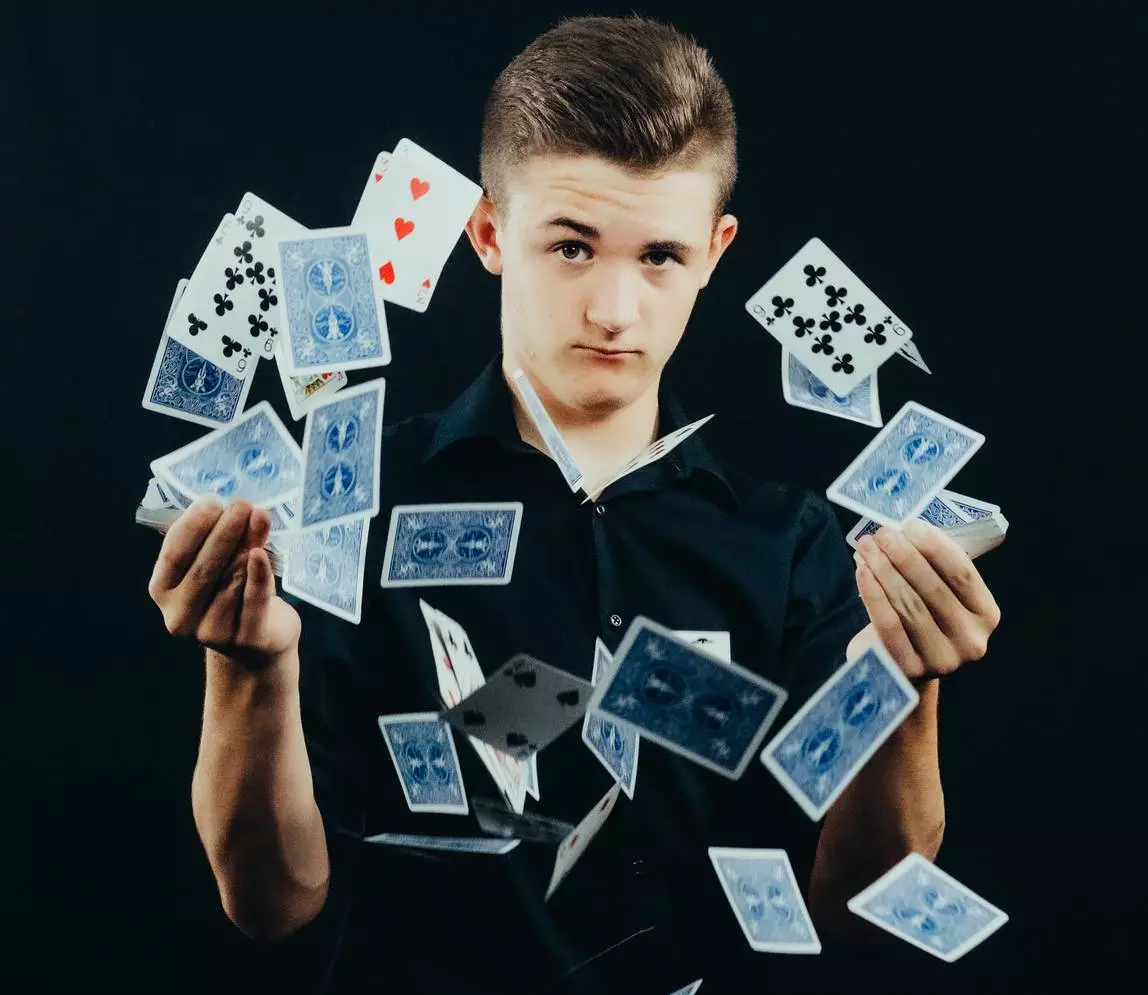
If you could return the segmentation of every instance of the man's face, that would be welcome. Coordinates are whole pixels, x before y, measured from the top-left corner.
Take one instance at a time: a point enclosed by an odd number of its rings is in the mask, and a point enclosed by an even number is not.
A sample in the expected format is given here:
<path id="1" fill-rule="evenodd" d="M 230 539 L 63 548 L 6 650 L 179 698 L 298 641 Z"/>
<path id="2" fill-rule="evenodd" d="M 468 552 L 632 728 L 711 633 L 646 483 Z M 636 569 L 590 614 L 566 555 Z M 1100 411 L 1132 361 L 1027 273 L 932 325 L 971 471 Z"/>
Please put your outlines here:
<path id="1" fill-rule="evenodd" d="M 522 366 L 542 397 L 591 416 L 627 406 L 657 383 L 664 366 L 680 340 L 698 293 L 736 232 L 737 220 L 726 214 L 713 226 L 716 179 L 705 163 L 695 169 L 636 175 L 595 156 L 535 156 L 509 176 L 510 204 L 494 205 L 483 197 L 467 225 L 468 235 L 488 270 L 501 276 L 503 346 L 508 370 Z"/>

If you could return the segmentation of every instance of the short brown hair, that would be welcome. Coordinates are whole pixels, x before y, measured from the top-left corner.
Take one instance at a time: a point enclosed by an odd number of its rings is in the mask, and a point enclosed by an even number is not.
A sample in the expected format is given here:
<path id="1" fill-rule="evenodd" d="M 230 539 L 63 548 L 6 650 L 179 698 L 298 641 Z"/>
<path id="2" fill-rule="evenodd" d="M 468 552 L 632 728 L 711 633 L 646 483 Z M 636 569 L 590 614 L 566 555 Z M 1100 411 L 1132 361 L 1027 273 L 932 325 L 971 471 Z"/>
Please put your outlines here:
<path id="1" fill-rule="evenodd" d="M 485 104 L 479 165 L 484 193 L 497 205 L 505 203 L 508 195 L 507 173 L 533 156 L 551 154 L 592 154 L 642 174 L 666 167 L 689 168 L 711 157 L 717 181 L 715 224 L 731 197 L 737 174 L 735 117 L 730 96 L 707 51 L 670 25 L 631 14 L 626 18 L 593 16 L 566 18 L 533 41 L 498 76 Z"/>

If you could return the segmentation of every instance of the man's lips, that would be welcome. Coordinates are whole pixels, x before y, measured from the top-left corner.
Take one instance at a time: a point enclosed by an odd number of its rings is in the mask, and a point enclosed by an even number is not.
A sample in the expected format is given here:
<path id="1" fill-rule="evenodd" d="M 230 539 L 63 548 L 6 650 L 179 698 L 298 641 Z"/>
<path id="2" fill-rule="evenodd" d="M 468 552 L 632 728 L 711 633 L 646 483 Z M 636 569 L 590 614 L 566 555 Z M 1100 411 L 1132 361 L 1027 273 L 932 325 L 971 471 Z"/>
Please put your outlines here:
<path id="1" fill-rule="evenodd" d="M 577 348 L 595 352 L 602 355 L 617 355 L 636 354 L 638 350 L 614 350 L 588 346 L 578 345 Z"/>

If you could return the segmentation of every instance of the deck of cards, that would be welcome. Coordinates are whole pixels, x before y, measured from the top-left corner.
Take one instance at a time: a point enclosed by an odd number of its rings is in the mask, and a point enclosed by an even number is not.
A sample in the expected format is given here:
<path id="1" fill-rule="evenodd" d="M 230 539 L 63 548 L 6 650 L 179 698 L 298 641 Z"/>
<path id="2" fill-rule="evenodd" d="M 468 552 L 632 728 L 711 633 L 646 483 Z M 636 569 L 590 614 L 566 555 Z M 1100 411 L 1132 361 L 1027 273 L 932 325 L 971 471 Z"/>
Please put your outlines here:
<path id="1" fill-rule="evenodd" d="M 522 501 L 381 505 L 385 379 L 377 374 L 392 363 L 387 307 L 425 313 L 482 189 L 406 137 L 374 159 L 350 223 L 310 229 L 250 191 L 217 224 L 190 276 L 177 281 L 142 399 L 144 409 L 203 426 L 204 435 L 151 461 L 152 474 L 135 519 L 163 534 L 196 497 L 209 494 L 267 509 L 273 525 L 266 547 L 282 589 L 354 625 L 361 621 L 369 527 L 381 512 L 387 523 L 380 589 L 511 585 L 525 514 Z M 556 849 L 545 901 L 552 897 L 609 818 L 621 793 L 638 805 L 639 748 L 668 750 L 718 777 L 737 781 L 756 756 L 810 819 L 819 821 L 918 702 L 917 692 L 879 641 L 842 664 L 778 731 L 772 728 L 790 693 L 735 658 L 737 633 L 669 628 L 670 621 L 636 616 L 613 653 L 597 638 L 590 682 L 522 652 L 483 668 L 464 626 L 420 597 L 441 708 L 376 718 L 394 769 L 394 783 L 378 785 L 418 820 L 424 814 L 473 816 L 482 835 L 378 832 L 364 839 L 376 845 L 507 858 L 523 842 Z M 1002 542 L 1009 526 L 999 506 L 946 488 L 985 442 L 983 434 L 912 400 L 886 422 L 879 407 L 878 369 L 895 353 L 929 374 L 909 326 L 822 241 L 811 237 L 744 305 L 779 345 L 784 402 L 879 430 L 825 491 L 828 499 L 862 516 L 845 538 L 855 548 L 863 536 L 918 519 L 940 528 L 973 559 Z M 943 960 L 956 960 L 1007 922 L 1007 915 L 914 852 L 847 903 L 856 915 Z M 785 850 L 711 846 L 707 852 L 722 892 L 750 949 L 766 953 L 819 954 L 822 945 Z M 525 807 L 527 796 L 539 802 L 546 749 L 577 725 L 584 745 L 615 783 L 577 825 Z M 596 501 L 613 483 L 664 457 L 710 421 L 712 414 L 672 430 L 602 478 L 587 482 L 525 370 L 516 369 L 510 380 L 575 500 Z M 300 444 L 268 401 L 246 407 L 259 360 L 274 361 L 291 422 L 304 421 Z M 491 776 L 470 797 L 459 760 L 461 734 Z M 697 992 L 701 978 L 674 994 Z M 548 799 L 563 790 L 547 780 Z"/>

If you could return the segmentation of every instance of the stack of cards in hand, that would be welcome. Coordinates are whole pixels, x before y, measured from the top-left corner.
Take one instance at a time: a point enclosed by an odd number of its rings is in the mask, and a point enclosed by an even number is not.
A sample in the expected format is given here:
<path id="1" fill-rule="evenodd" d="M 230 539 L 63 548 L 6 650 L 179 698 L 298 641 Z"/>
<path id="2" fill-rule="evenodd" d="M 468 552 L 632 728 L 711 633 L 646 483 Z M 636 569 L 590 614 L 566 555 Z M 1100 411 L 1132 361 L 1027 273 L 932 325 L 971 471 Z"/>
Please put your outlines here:
<path id="1" fill-rule="evenodd" d="M 360 621 L 368 529 L 380 509 L 380 447 L 386 386 L 382 377 L 348 387 L 348 373 L 391 363 L 385 304 L 425 312 L 450 254 L 482 191 L 477 185 L 405 138 L 373 163 L 350 226 L 309 230 L 250 192 L 223 218 L 190 276 L 177 284 L 143 398 L 143 407 L 211 428 L 211 432 L 157 459 L 135 520 L 164 533 L 191 501 L 206 493 L 268 509 L 273 525 L 266 549 L 284 590 L 354 624 Z M 501 856 L 525 842 L 557 848 L 545 899 L 550 899 L 607 821 L 621 793 L 636 798 L 640 741 L 647 739 L 727 779 L 740 779 L 755 755 L 810 817 L 817 821 L 918 702 L 917 693 L 879 642 L 848 661 L 765 743 L 789 692 L 732 660 L 729 633 L 674 630 L 642 616 L 634 619 L 614 655 L 597 639 L 590 683 L 520 652 L 486 675 L 463 626 L 421 599 L 443 709 L 377 717 L 407 808 L 413 813 L 474 814 L 485 837 L 380 832 L 365 839 L 376 844 Z M 815 237 L 752 297 L 745 307 L 781 343 L 784 399 L 792 404 L 881 427 L 877 370 L 895 351 L 927 372 L 908 327 Z M 846 538 L 854 546 L 862 535 L 919 518 L 941 528 L 973 558 L 1003 541 L 1008 525 L 999 507 L 944 489 L 985 440 L 982 435 L 914 402 L 907 402 L 827 490 L 829 499 L 864 516 Z M 390 510 L 381 587 L 510 584 L 525 507 L 519 502 L 395 506 Z M 1007 921 L 1006 915 L 913 853 L 848 904 L 855 913 L 944 959 L 954 960 Z M 714 847 L 709 850 L 716 877 L 751 948 L 769 952 L 818 953 L 822 947 L 784 850 Z M 585 745 L 616 783 L 577 825 L 525 810 L 526 796 L 541 800 L 538 755 L 576 724 Z M 661 458 L 711 420 L 711 415 L 672 431 L 602 480 L 586 481 L 524 370 L 514 371 L 513 385 L 572 492 L 591 502 L 616 481 Z M 273 358 L 292 420 L 306 419 L 300 446 L 267 401 L 245 407 L 258 360 Z M 493 779 L 500 800 L 467 794 L 455 734 L 465 736 Z"/>

